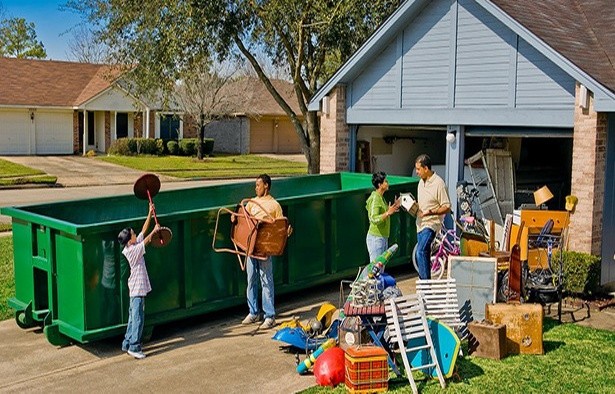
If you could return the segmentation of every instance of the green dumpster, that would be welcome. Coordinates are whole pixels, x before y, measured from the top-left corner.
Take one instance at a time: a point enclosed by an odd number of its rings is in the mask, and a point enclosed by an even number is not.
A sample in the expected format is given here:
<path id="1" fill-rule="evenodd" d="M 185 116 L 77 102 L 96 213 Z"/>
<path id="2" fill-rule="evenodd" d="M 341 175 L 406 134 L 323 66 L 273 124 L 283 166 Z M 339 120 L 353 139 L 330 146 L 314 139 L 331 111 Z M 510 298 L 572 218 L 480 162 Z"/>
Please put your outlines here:
<path id="1" fill-rule="evenodd" d="M 116 240 L 118 232 L 126 226 L 140 228 L 147 213 L 147 204 L 133 195 L 118 196 L 17 207 L 1 208 L 0 213 L 12 217 L 14 253 L 15 297 L 9 299 L 9 305 L 16 310 L 16 322 L 21 327 L 42 326 L 49 342 L 59 346 L 74 341 L 82 343 L 123 333 L 127 322 L 128 302 L 127 280 L 129 269 Z M 219 310 L 245 303 L 246 278 L 233 254 L 213 252 L 212 243 L 217 212 L 220 207 L 232 207 L 243 198 L 255 195 L 253 182 L 230 184 L 160 192 L 154 199 L 159 222 L 173 231 L 173 240 L 167 247 L 148 248 L 146 260 L 153 290 L 147 297 L 146 330 L 161 323 Z M 373 189 L 370 174 L 336 173 L 273 180 L 272 193 L 279 201 L 294 230 L 288 241 L 285 255 L 273 258 L 277 297 L 290 292 L 356 275 L 358 267 L 368 262 L 365 240 L 368 225 L 364 202 Z M 393 216 L 390 243 L 399 243 L 399 251 L 389 266 L 408 264 L 416 239 L 415 218 L 402 212 Z M 386 197 L 390 201 L 401 192 L 416 192 L 418 178 L 389 176 L 390 188 Z M 230 220 L 220 220 L 216 245 L 230 245 Z"/>

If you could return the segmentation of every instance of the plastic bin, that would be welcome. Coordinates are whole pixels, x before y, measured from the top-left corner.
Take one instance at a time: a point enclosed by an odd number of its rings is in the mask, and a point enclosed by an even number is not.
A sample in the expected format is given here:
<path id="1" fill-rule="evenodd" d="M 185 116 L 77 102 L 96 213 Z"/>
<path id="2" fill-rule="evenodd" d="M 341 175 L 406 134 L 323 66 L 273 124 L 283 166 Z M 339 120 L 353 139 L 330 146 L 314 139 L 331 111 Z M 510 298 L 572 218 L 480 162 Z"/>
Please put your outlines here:
<path id="1" fill-rule="evenodd" d="M 9 299 L 9 305 L 16 310 L 16 321 L 23 328 L 41 324 L 50 343 L 60 345 L 75 341 L 83 343 L 123 333 L 127 322 L 128 304 L 127 280 L 129 268 L 116 240 L 118 232 L 127 225 L 140 230 L 147 213 L 147 203 L 131 195 L 117 196 L 1 209 L 2 214 L 12 217 L 14 252 L 15 297 Z M 232 207 L 243 198 L 254 196 L 254 182 L 230 184 L 160 192 L 154 199 L 159 222 L 172 230 L 174 238 L 165 248 L 147 248 L 146 261 L 153 290 L 147 297 L 145 324 L 149 333 L 154 325 L 223 309 L 245 303 L 246 275 L 241 271 L 235 255 L 214 252 L 211 247 L 217 211 L 221 206 Z M 359 266 L 366 265 L 368 258 L 365 241 L 368 224 L 364 202 L 373 189 L 370 174 L 336 173 L 273 180 L 272 193 L 280 203 L 294 230 L 283 256 L 273 258 L 276 296 L 328 282 L 354 277 Z M 417 238 L 414 218 L 404 212 L 392 217 L 390 243 L 399 243 L 400 249 L 388 266 L 407 264 Z M 391 201 L 400 192 L 416 192 L 417 178 L 389 176 L 390 189 L 386 198 Z M 230 245 L 230 221 L 221 220 L 217 243 Z"/>

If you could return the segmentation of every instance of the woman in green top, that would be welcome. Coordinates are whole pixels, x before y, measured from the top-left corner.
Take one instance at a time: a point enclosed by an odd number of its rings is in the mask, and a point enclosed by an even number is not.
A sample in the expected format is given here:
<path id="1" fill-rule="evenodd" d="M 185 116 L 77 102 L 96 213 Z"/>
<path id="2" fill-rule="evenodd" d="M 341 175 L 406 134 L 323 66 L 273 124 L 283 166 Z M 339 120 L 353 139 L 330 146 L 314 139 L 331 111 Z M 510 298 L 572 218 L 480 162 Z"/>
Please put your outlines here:
<path id="1" fill-rule="evenodd" d="M 376 190 L 373 191 L 366 202 L 366 208 L 370 225 L 366 238 L 366 242 L 370 261 L 374 260 L 388 249 L 388 239 L 390 231 L 390 216 L 399 210 L 400 201 L 398 197 L 393 204 L 387 203 L 383 196 L 388 189 L 389 185 L 384 172 L 378 172 L 373 174 L 372 179 L 372 183 Z"/>

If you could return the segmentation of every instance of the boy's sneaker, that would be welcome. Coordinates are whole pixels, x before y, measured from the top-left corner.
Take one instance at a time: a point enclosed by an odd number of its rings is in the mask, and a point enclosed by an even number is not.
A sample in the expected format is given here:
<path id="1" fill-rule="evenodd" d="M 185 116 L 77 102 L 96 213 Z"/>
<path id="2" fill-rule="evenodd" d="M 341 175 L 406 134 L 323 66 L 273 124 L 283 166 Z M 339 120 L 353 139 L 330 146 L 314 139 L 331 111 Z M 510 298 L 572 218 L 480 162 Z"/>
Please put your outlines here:
<path id="1" fill-rule="evenodd" d="M 135 358 L 136 359 L 143 359 L 147 356 L 141 351 L 133 351 L 129 350 L 128 349 L 127 354 Z"/>
<path id="2" fill-rule="evenodd" d="M 259 328 L 262 329 L 270 329 L 276 326 L 276 323 L 274 318 L 266 318 L 264 322 L 261 324 Z"/>
<path id="3" fill-rule="evenodd" d="M 245 325 L 250 324 L 252 324 L 257 322 L 260 321 L 260 317 L 259 315 L 255 315 L 249 314 L 243 319 L 244 320 L 240 323 Z"/>

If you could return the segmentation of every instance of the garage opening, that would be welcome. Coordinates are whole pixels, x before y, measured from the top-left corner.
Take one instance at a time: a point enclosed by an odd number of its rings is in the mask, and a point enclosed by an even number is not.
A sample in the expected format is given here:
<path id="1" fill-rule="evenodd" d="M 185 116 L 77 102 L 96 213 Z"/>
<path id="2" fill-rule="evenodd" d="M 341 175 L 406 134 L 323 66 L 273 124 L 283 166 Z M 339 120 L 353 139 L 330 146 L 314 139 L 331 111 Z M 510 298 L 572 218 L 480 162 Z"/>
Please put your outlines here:
<path id="1" fill-rule="evenodd" d="M 565 205 L 565 197 L 571 193 L 572 155 L 573 139 L 568 137 L 478 137 L 466 136 L 464 154 L 464 160 L 484 149 L 504 149 L 510 151 L 512 158 L 514 173 L 514 208 L 518 209 L 522 204 L 534 204 L 533 192 L 546 185 L 553 194 L 553 198 L 546 203 L 549 209 L 556 210 L 563 210 Z M 466 181 L 472 181 L 466 174 Z"/>

